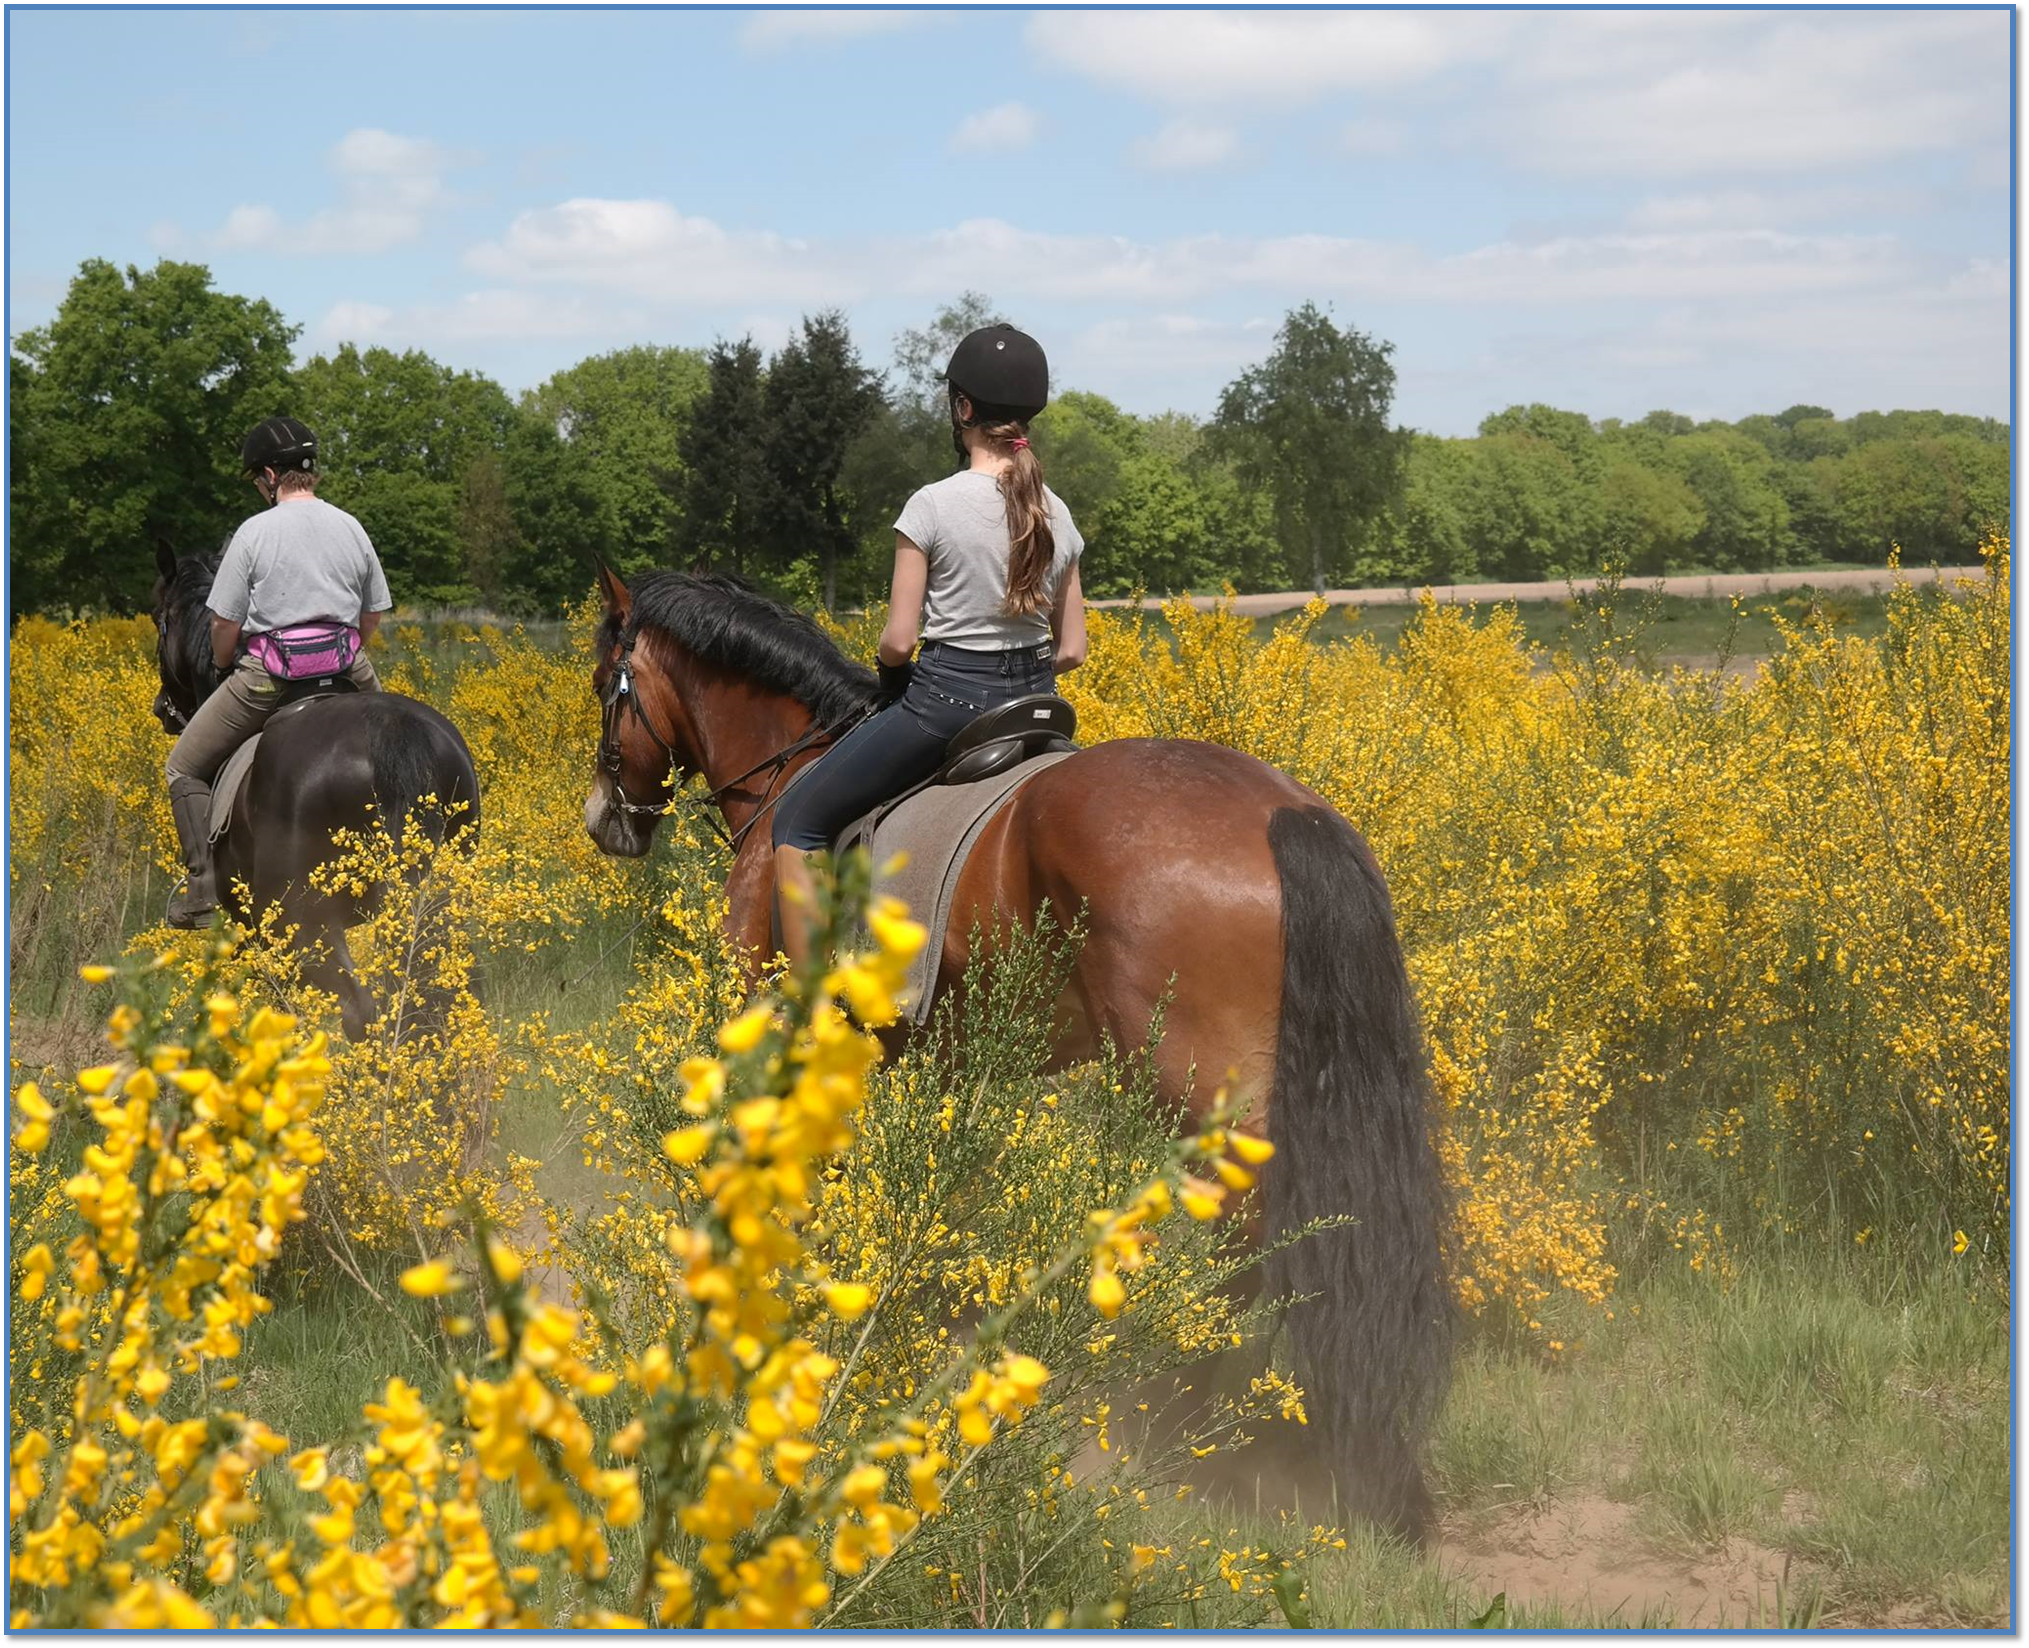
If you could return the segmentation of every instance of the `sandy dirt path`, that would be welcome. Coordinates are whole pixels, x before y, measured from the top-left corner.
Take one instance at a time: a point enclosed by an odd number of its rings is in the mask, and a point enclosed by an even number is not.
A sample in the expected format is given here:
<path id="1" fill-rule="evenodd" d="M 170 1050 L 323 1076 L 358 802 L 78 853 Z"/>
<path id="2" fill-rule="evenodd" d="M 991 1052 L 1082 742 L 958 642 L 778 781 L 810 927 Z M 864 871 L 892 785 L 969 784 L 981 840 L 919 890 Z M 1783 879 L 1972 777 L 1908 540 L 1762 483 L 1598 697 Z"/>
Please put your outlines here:
<path id="1" fill-rule="evenodd" d="M 1804 587 L 1845 590 L 1863 594 L 1885 592 L 1898 575 L 1917 585 L 1986 578 L 1982 567 L 1906 568 L 1894 575 L 1884 568 L 1829 571 L 1800 570 L 1743 574 L 1703 574 L 1625 581 L 1627 590 L 1647 591 L 1659 584 L 1664 595 L 1709 599 L 1738 595 L 1763 596 Z M 1561 581 L 1536 583 L 1480 583 L 1433 586 L 1403 586 L 1327 590 L 1324 597 L 1331 606 L 1415 605 L 1426 587 L 1441 604 L 1562 601 L 1568 598 L 1571 587 Z M 1312 596 L 1307 590 L 1238 595 L 1232 599 L 1233 611 L 1250 617 L 1300 609 Z M 1125 598 L 1091 600 L 1087 604 L 1100 609 L 1132 606 Z M 1212 609 L 1220 597 L 1194 596 L 1191 604 L 1200 611 Z M 1573 580 L 1577 589 L 1590 589 L 1597 579 Z"/>

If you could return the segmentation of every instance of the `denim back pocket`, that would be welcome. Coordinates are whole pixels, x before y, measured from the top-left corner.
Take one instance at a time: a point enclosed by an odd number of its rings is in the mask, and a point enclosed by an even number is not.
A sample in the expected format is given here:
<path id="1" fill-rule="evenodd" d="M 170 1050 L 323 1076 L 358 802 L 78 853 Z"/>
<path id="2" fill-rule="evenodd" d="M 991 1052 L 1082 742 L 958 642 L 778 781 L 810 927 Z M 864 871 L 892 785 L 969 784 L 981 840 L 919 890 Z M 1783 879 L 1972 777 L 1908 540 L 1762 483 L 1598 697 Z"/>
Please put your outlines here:
<path id="1" fill-rule="evenodd" d="M 928 734 L 948 740 L 990 707 L 1000 696 L 957 670 L 932 664 L 927 668 L 919 663 L 905 700 L 920 727 Z"/>

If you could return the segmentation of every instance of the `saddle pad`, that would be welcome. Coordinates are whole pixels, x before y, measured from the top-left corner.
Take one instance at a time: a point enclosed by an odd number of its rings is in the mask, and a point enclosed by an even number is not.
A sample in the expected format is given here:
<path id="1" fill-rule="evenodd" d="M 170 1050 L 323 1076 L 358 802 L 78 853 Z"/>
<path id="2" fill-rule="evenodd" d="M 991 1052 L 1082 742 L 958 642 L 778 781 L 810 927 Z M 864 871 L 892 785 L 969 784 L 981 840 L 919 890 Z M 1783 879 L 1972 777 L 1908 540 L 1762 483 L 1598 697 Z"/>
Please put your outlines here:
<path id="1" fill-rule="evenodd" d="M 263 735 L 258 732 L 242 744 L 228 759 L 214 780 L 211 798 L 209 834 L 211 841 L 216 842 L 225 836 L 229 828 L 235 799 L 244 785 Z"/>
<path id="2" fill-rule="evenodd" d="M 1077 751 L 1063 750 L 1032 758 L 1002 773 L 966 784 L 932 785 L 852 825 L 837 844 L 841 853 L 854 846 L 867 846 L 877 873 L 876 890 L 905 901 L 913 918 L 924 923 L 930 937 L 911 967 L 901 1000 L 903 1022 L 918 1027 L 927 1022 L 959 877 L 980 832 L 1021 785 Z M 880 866 L 900 852 L 907 854 L 907 864 L 892 877 L 879 877 Z"/>

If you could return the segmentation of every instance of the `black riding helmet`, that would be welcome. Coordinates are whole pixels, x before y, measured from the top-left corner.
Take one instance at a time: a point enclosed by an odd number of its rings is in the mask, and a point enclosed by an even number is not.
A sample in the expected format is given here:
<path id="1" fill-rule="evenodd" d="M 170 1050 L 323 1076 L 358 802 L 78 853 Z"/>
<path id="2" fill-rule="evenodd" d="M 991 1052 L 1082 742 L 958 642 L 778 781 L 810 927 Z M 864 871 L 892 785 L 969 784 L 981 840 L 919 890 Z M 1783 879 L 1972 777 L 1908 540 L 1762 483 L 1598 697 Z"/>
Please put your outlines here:
<path id="1" fill-rule="evenodd" d="M 972 401 L 976 421 L 1000 422 L 1007 421 L 1028 422 L 1043 410 L 1049 399 L 1048 367 L 1044 351 L 1035 339 L 1008 324 L 1002 323 L 975 330 L 958 343 L 945 374 L 952 391 L 961 392 Z"/>
<path id="2" fill-rule="evenodd" d="M 315 467 L 317 440 L 313 432 L 301 422 L 286 416 L 275 416 L 262 421 L 244 439 L 241 450 L 242 472 L 254 475 L 268 469 L 279 471 L 312 471 Z"/>

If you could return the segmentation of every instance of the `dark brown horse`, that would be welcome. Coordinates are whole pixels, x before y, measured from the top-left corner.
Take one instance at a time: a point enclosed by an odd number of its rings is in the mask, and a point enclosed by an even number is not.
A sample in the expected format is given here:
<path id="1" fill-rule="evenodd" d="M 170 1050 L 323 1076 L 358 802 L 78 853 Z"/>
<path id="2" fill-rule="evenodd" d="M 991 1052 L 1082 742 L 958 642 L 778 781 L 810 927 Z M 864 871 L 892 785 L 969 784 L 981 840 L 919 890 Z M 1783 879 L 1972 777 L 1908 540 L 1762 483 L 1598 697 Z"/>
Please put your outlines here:
<path id="1" fill-rule="evenodd" d="M 1272 1292 L 1315 1296 L 1289 1313 L 1298 1371 L 1346 1500 L 1379 1523 L 1421 1536 L 1430 1517 L 1420 1452 L 1451 1356 L 1452 1310 L 1439 1245 L 1448 1204 L 1437 1154 L 1419 1028 L 1381 872 L 1362 838 L 1316 794 L 1270 766 L 1226 747 L 1181 740 L 1120 740 L 1082 750 L 1031 779 L 987 826 L 963 870 L 942 950 L 939 991 L 963 978 L 971 932 L 1029 920 L 1046 899 L 1055 912 L 1085 911 L 1086 932 L 1063 1004 L 1062 1061 L 1092 1058 L 1102 1036 L 1139 1046 L 1167 997 L 1159 1064 L 1171 1094 L 1204 1103 L 1189 1074 L 1231 1070 L 1277 1150 L 1263 1177 L 1267 1223 L 1277 1232 L 1339 1214 L 1358 1220 L 1290 1244 L 1273 1261 Z M 876 683 L 809 620 L 726 578 L 649 572 L 628 585 L 601 569 L 606 606 L 593 682 L 606 716 L 585 822 L 605 852 L 640 856 L 674 798 L 673 774 L 704 776 L 736 850 L 728 886 L 730 936 L 753 965 L 770 949 L 772 869 L 765 810 L 784 773 L 809 760 L 875 701 Z"/>
<path id="2" fill-rule="evenodd" d="M 480 790 L 471 756 L 455 726 L 430 706 L 397 694 L 358 692 L 317 699 L 290 713 L 263 735 L 243 794 L 214 853 L 221 902 L 243 926 L 271 905 L 280 906 L 284 923 L 296 926 L 305 979 L 338 999 L 347 1035 L 359 1035 L 374 1017 L 374 1005 L 353 971 L 344 930 L 371 917 L 386 889 L 371 884 L 361 893 L 317 890 L 311 872 L 334 857 L 333 831 L 367 832 L 378 821 L 397 836 L 411 821 L 435 841 L 462 830 L 467 844 L 476 839 Z M 166 731 L 176 736 L 217 684 L 206 601 L 217 567 L 217 556 L 182 558 L 160 545 L 154 604 L 160 689 L 153 710 Z"/>

